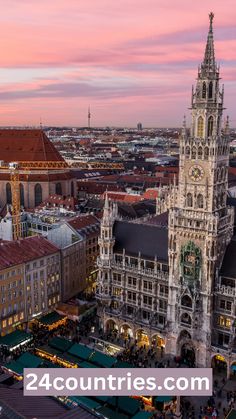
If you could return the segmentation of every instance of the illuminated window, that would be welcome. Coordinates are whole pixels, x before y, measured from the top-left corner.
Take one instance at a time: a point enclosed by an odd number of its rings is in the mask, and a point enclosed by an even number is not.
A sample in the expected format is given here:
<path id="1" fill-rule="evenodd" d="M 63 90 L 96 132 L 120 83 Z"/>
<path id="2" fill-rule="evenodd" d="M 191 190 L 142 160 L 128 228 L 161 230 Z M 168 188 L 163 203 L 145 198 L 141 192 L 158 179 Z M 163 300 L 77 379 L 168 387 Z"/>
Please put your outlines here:
<path id="1" fill-rule="evenodd" d="M 18 320 L 18 315 L 15 315 L 14 318 L 14 322 L 15 324 Z"/>
<path id="2" fill-rule="evenodd" d="M 12 325 L 12 318 L 11 316 L 8 320 L 8 324 L 9 326 Z"/>
<path id="3" fill-rule="evenodd" d="M 7 325 L 6 320 L 3 320 L 2 323 L 2 327 L 5 328 L 6 328 Z"/>
<path id="4" fill-rule="evenodd" d="M 197 137 L 202 138 L 204 134 L 204 121 L 202 116 L 201 115 L 198 119 L 197 130 Z"/>

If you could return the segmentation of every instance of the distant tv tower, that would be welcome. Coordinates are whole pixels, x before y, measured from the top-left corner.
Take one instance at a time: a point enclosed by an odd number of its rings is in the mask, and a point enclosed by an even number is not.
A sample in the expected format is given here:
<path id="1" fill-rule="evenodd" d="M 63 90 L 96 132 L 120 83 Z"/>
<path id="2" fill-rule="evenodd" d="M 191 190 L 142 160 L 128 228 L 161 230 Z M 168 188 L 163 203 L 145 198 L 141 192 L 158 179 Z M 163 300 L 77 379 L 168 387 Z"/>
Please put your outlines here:
<path id="1" fill-rule="evenodd" d="M 88 128 L 90 128 L 90 124 L 91 116 L 90 107 L 89 105 L 88 112 Z"/>

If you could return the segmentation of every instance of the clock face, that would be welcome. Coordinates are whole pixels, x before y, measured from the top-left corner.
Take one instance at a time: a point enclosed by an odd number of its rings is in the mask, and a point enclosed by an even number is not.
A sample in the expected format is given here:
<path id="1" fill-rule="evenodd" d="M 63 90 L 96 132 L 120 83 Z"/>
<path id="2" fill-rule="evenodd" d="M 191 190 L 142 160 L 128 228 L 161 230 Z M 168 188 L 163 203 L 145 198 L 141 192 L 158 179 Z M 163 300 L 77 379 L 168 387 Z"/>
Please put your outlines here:
<path id="1" fill-rule="evenodd" d="M 198 165 L 196 165 L 192 166 L 189 170 L 189 175 L 191 179 L 191 180 L 195 181 L 199 181 L 203 178 L 204 174 L 204 171 L 202 167 Z"/>

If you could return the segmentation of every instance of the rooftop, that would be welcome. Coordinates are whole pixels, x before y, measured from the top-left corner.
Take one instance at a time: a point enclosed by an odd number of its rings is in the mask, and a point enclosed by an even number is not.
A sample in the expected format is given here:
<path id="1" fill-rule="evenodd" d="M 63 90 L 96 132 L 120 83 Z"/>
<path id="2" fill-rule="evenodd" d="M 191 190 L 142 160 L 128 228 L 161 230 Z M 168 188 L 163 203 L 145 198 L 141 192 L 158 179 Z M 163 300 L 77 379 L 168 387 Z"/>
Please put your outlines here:
<path id="1" fill-rule="evenodd" d="M 37 161 L 64 162 L 63 158 L 51 142 L 47 137 L 45 133 L 40 129 L 0 129 L 0 160 L 7 162 L 18 161 L 16 162 L 28 161 L 33 162 Z"/>
<path id="2" fill-rule="evenodd" d="M 34 236 L 15 241 L 7 242 L 0 242 L 0 269 L 5 269 L 9 267 L 13 266 L 33 260 L 53 254 L 57 252 L 58 248 L 48 241 L 48 240 L 41 236 Z"/>

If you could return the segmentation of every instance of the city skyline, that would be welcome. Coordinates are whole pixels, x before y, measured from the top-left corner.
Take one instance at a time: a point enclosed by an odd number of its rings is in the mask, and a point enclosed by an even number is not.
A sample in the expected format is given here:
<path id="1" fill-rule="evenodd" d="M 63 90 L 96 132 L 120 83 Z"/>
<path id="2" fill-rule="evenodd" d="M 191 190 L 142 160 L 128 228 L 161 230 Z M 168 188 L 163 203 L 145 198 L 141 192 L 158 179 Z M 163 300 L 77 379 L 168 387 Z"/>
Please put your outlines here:
<path id="1" fill-rule="evenodd" d="M 190 92 L 189 86 L 195 82 L 198 64 L 203 58 L 202 52 L 207 36 L 208 13 L 212 10 L 215 14 L 214 25 L 215 43 L 217 47 L 216 60 L 222 68 L 221 74 L 225 85 L 227 114 L 229 113 L 232 127 L 236 125 L 236 120 L 234 116 L 233 98 L 236 92 L 236 58 L 235 54 L 236 36 L 234 25 L 235 14 L 233 1 L 229 0 L 226 9 L 220 1 L 199 2 L 190 6 L 186 0 L 180 0 L 177 5 L 173 0 L 167 4 L 163 0 L 142 2 L 130 0 L 128 4 L 123 0 L 117 6 L 105 0 L 87 3 L 72 0 L 69 4 L 63 0 L 59 0 L 56 5 L 50 4 L 44 0 L 36 6 L 27 0 L 20 2 L 11 0 L 3 6 L 4 12 L 1 16 L 2 40 L 0 101 L 1 105 L 1 125 L 39 125 L 41 118 L 43 125 L 87 126 L 88 107 L 91 106 L 91 126 L 135 126 L 140 120 L 144 127 L 180 126 L 184 112 L 189 120 Z"/>

